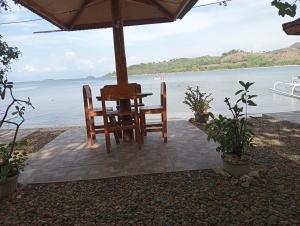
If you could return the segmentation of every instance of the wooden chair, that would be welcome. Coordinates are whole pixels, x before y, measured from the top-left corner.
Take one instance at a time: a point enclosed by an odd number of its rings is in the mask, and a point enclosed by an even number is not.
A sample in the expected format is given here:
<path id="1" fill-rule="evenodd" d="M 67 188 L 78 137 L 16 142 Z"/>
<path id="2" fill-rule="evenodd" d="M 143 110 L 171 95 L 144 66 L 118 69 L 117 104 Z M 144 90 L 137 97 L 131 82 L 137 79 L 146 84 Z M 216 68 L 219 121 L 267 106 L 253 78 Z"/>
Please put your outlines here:
<path id="1" fill-rule="evenodd" d="M 111 152 L 110 133 L 112 132 L 117 133 L 122 130 L 128 130 L 132 129 L 135 130 L 135 138 L 140 150 L 141 146 L 141 137 L 139 121 L 138 102 L 138 98 L 136 95 L 136 88 L 137 90 L 136 84 L 128 84 L 124 85 L 110 85 L 104 86 L 101 90 L 101 97 L 103 113 L 104 124 L 104 128 L 106 143 L 107 153 Z M 126 100 L 125 99 L 134 100 L 134 107 L 126 111 L 119 109 L 115 111 L 109 113 L 119 118 L 118 122 L 114 123 L 109 123 L 108 118 L 108 114 L 106 104 L 107 101 L 115 101 Z"/>
<path id="2" fill-rule="evenodd" d="M 164 142 L 167 143 L 167 114 L 166 93 L 166 83 L 162 81 L 161 86 L 161 104 L 157 106 L 143 106 L 139 108 L 140 112 L 141 127 L 141 131 L 144 136 L 147 135 L 147 132 L 162 132 L 162 137 L 164 138 Z M 145 115 L 148 114 L 161 114 L 161 123 L 148 123 L 147 124 Z"/>
<path id="3" fill-rule="evenodd" d="M 89 85 L 84 85 L 83 88 L 83 92 L 84 108 L 86 125 L 87 139 L 87 144 L 89 145 L 93 145 L 96 138 L 96 134 L 103 133 L 104 133 L 104 125 L 95 125 L 94 117 L 99 116 L 103 116 L 103 113 L 102 108 L 94 108 L 93 106 L 91 90 Z M 111 108 L 107 108 L 107 113 L 109 116 L 110 122 L 115 123 L 116 121 L 114 116 L 109 114 L 113 109 Z M 115 139 L 117 144 L 119 144 L 119 138 L 117 134 L 118 133 L 114 133 Z"/>

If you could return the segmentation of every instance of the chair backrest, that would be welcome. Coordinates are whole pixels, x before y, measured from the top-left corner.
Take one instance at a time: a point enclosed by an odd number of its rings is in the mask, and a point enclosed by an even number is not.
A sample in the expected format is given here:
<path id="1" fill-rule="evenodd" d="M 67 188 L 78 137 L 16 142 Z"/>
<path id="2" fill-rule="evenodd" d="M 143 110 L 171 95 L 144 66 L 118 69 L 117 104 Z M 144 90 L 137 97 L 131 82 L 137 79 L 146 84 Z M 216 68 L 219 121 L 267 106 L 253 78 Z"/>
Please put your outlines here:
<path id="1" fill-rule="evenodd" d="M 93 110 L 93 106 L 92 99 L 91 89 L 89 85 L 84 85 L 83 88 L 83 93 L 84 107 L 85 111 L 88 111 Z"/>
<path id="2" fill-rule="evenodd" d="M 136 93 L 141 93 L 141 85 L 137 83 L 129 83 L 126 85 L 131 86 L 135 86 L 136 88 Z M 138 100 L 139 103 L 142 103 L 142 97 L 139 97 Z M 120 104 L 120 102 L 118 99 L 117 101 L 117 106 L 121 105 Z"/>
<path id="3" fill-rule="evenodd" d="M 138 88 L 138 84 L 134 83 L 129 83 L 131 84 L 119 85 L 108 85 L 104 86 L 101 90 L 101 99 L 105 101 L 113 101 L 125 99 L 135 99 L 137 98 L 136 95 Z"/>
<path id="4" fill-rule="evenodd" d="M 163 82 L 161 84 L 161 104 L 165 110 L 167 108 L 166 91 L 166 84 L 167 83 Z"/>

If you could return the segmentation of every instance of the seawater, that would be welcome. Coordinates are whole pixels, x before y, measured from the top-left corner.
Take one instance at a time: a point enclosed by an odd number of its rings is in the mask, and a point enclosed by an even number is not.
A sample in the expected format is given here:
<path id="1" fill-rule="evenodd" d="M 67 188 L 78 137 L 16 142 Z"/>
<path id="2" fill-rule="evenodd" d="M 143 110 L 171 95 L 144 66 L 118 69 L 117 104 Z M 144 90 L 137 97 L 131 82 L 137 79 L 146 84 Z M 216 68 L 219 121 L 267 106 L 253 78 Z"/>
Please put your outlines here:
<path id="1" fill-rule="evenodd" d="M 142 76 L 132 76 L 129 78 L 130 82 L 136 82 L 142 84 L 142 92 L 152 92 L 153 95 L 143 99 L 146 105 L 160 104 L 160 82 L 165 81 L 167 85 L 167 95 L 168 117 L 171 119 L 187 119 L 193 115 L 187 106 L 182 103 L 187 86 L 199 86 L 201 91 L 211 93 L 214 99 L 210 111 L 216 114 L 223 114 L 228 115 L 229 111 L 224 101 L 224 97 L 229 97 L 233 100 L 235 100 L 234 92 L 240 88 L 238 81 L 244 81 L 255 82 L 251 93 L 259 95 L 256 99 L 257 107 L 251 107 L 248 113 L 255 114 L 300 110 L 300 99 L 283 96 L 273 93 L 269 90 L 277 80 L 290 82 L 293 76 L 300 75 L 300 66 L 290 66 L 288 67 L 256 68 L 199 72 L 171 73 L 164 74 L 163 80 L 154 79 L 155 76 L 148 75 Z M 15 97 L 22 98 L 30 97 L 35 109 L 27 108 L 25 115 L 26 120 L 23 127 L 50 127 L 73 126 L 84 125 L 84 114 L 83 107 L 82 86 L 86 84 L 91 86 L 95 107 L 100 106 L 100 102 L 96 101 L 96 96 L 100 94 L 100 88 L 107 84 L 116 84 L 116 77 L 107 77 L 95 80 L 50 80 L 34 82 L 15 83 Z"/>

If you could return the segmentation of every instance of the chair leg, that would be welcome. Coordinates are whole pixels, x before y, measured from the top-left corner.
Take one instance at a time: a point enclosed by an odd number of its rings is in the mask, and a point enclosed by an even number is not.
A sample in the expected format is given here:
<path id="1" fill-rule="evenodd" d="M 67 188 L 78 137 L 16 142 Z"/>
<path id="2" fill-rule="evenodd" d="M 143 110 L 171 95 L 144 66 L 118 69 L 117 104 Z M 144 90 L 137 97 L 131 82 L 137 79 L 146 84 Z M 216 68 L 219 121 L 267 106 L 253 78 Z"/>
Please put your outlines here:
<path id="1" fill-rule="evenodd" d="M 93 141 L 96 140 L 95 125 L 94 121 L 94 117 L 91 117 L 90 120 L 90 125 L 91 131 L 90 129 L 91 133 L 91 136 Z"/>
<path id="2" fill-rule="evenodd" d="M 117 133 L 118 131 L 118 136 L 121 140 L 122 138 L 122 130 L 118 130 Z M 117 116 L 117 122 L 119 123 L 121 118 L 119 117 L 121 116 Z"/>
<path id="3" fill-rule="evenodd" d="M 111 152 L 111 148 L 110 135 L 108 131 L 105 131 L 105 137 L 106 145 L 107 153 L 110 153 Z"/>
<path id="4" fill-rule="evenodd" d="M 87 145 L 89 146 L 93 145 L 93 141 L 92 137 L 91 132 L 90 122 L 88 118 L 86 118 L 86 125 L 87 139 Z"/>
<path id="5" fill-rule="evenodd" d="M 143 126 L 143 132 L 142 130 L 143 136 L 147 136 L 146 125 L 146 119 L 145 114 L 142 114 Z"/>
<path id="6" fill-rule="evenodd" d="M 88 137 L 87 138 L 87 142 L 88 146 L 92 146 L 94 142 L 93 141 L 91 134 L 89 133 Z"/>
<path id="7" fill-rule="evenodd" d="M 162 135 L 161 133 L 163 139 L 164 137 L 164 114 L 162 111 L 161 116 L 162 130 Z"/>
<path id="8" fill-rule="evenodd" d="M 116 144 L 120 144 L 119 135 L 118 136 L 118 131 L 114 131 L 114 135 L 116 143 Z"/>
<path id="9" fill-rule="evenodd" d="M 140 126 L 141 138 L 141 142 L 143 145 L 144 141 L 144 117 L 142 116 L 144 116 L 141 112 L 140 119 Z"/>
<path id="10" fill-rule="evenodd" d="M 164 143 L 167 143 L 167 119 L 166 114 L 164 111 L 162 114 L 162 119 L 163 119 L 162 123 L 163 127 L 163 133 Z"/>
<path id="11" fill-rule="evenodd" d="M 93 135 L 91 130 L 89 131 L 88 140 L 88 145 L 91 146 L 94 144 L 94 140 Z"/>
<path id="12" fill-rule="evenodd" d="M 114 134 L 115 140 L 117 144 L 120 144 L 119 135 L 119 131 L 115 131 L 113 132 Z M 109 116 L 110 122 L 114 124 L 115 125 L 116 125 L 116 121 L 115 116 Z"/>
<path id="13" fill-rule="evenodd" d="M 135 118 L 135 133 L 136 141 L 138 144 L 138 148 L 141 149 L 142 140 L 141 136 L 142 137 L 141 131 L 140 128 L 139 118 L 137 115 Z"/>

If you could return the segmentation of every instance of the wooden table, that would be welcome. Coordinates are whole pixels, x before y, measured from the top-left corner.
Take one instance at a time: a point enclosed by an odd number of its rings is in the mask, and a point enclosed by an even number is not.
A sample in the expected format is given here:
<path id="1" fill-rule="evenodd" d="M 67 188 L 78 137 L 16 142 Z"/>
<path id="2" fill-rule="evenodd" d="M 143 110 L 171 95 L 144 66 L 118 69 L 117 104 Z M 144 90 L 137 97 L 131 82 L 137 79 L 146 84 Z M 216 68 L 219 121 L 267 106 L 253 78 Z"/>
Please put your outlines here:
<path id="1" fill-rule="evenodd" d="M 149 92 L 147 93 L 138 93 L 136 94 L 138 98 L 145 98 L 145 97 L 153 95 L 154 94 Z M 101 96 L 96 96 L 96 99 L 99 101 L 101 101 Z"/>
<path id="2" fill-rule="evenodd" d="M 151 92 L 147 93 L 137 93 L 136 95 L 140 98 L 142 98 L 153 95 L 153 93 L 149 93 Z"/>

